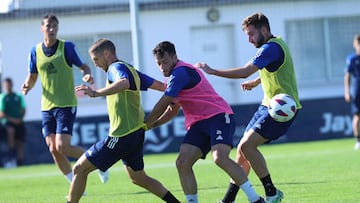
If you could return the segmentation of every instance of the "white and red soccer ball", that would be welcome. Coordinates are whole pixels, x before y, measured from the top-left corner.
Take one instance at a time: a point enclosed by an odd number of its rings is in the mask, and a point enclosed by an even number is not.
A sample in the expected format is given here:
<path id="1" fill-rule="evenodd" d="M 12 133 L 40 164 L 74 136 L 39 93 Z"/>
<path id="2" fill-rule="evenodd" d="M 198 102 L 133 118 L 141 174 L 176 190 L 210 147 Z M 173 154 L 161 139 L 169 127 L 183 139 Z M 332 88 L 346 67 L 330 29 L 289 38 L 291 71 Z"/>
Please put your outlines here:
<path id="1" fill-rule="evenodd" d="M 268 111 L 270 115 L 275 121 L 282 122 L 286 122 L 290 120 L 294 117 L 297 110 L 296 107 L 296 103 L 294 99 L 289 95 L 287 94 L 282 93 L 275 95 L 270 101 Z"/>

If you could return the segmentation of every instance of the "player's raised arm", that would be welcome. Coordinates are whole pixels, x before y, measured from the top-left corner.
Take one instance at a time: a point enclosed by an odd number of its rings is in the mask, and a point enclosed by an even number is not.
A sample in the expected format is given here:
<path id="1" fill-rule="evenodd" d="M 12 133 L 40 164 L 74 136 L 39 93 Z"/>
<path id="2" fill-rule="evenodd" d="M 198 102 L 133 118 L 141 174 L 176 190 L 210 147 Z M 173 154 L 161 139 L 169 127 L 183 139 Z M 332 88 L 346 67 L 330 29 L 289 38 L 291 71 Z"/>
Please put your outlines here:
<path id="1" fill-rule="evenodd" d="M 89 96 L 90 97 L 97 97 L 110 95 L 118 93 L 124 90 L 129 88 L 130 85 L 128 79 L 124 78 L 123 79 L 119 79 L 119 80 L 114 82 L 108 86 L 95 90 L 94 90 L 90 87 L 86 85 L 82 85 L 75 87 L 75 91 L 77 92 L 79 91 L 83 91 L 84 94 Z"/>
<path id="2" fill-rule="evenodd" d="M 205 72 L 209 74 L 218 76 L 226 78 L 246 78 L 253 74 L 254 73 L 260 69 L 255 65 L 250 63 L 249 63 L 243 66 L 244 67 L 240 67 L 225 69 L 215 69 L 211 68 L 208 64 L 204 63 L 196 63 L 194 66 L 201 69 Z"/>
<path id="3" fill-rule="evenodd" d="M 152 84 L 149 88 L 156 90 L 161 91 L 163 92 L 165 89 L 165 84 L 155 79 Z"/>
<path id="4" fill-rule="evenodd" d="M 85 82 L 89 82 L 87 83 L 92 84 L 94 83 L 94 80 L 91 74 L 91 70 L 87 64 L 83 64 L 83 65 L 80 69 L 83 74 L 82 80 Z"/>
<path id="5" fill-rule="evenodd" d="M 241 85 L 241 89 L 244 90 L 246 90 L 251 91 L 254 87 L 258 86 L 261 82 L 261 81 L 260 77 L 258 77 L 252 80 L 248 80 L 240 84 Z"/>

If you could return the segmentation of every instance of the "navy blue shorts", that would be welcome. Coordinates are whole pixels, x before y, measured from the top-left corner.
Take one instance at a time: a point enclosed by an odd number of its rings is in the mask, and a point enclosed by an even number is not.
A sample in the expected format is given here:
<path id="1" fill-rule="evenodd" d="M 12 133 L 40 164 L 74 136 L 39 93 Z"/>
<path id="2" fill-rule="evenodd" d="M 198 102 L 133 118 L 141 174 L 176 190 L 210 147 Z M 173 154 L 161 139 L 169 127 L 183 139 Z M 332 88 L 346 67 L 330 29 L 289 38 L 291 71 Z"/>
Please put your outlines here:
<path id="1" fill-rule="evenodd" d="M 268 111 L 268 107 L 264 106 L 265 105 L 260 105 L 250 121 L 247 126 L 245 132 L 249 131 L 251 129 L 258 133 L 263 137 L 269 140 L 269 141 L 278 139 L 281 136 L 285 134 L 293 122 L 297 114 L 297 111 L 294 117 L 290 120 L 286 122 L 278 122 L 273 119 L 269 114 Z"/>
<path id="2" fill-rule="evenodd" d="M 220 143 L 229 145 L 233 148 L 233 137 L 235 130 L 235 121 L 233 115 L 229 114 L 222 113 L 214 116 L 208 119 L 203 120 L 199 121 L 192 125 L 188 132 L 186 134 L 183 143 L 184 143 L 196 146 L 200 148 L 202 152 L 202 158 L 205 159 L 206 155 L 211 149 L 212 146 Z"/>
<path id="3" fill-rule="evenodd" d="M 72 135 L 74 121 L 76 116 L 77 108 L 75 107 L 66 107 L 64 108 L 54 108 L 50 110 L 46 111 L 42 111 L 42 132 L 44 137 L 45 137 L 51 134 L 68 134 Z"/>
<path id="4" fill-rule="evenodd" d="M 355 96 L 356 97 L 352 98 L 351 105 L 351 112 L 353 115 L 360 114 L 360 94 L 355 94 Z"/>
<path id="5" fill-rule="evenodd" d="M 351 112 L 353 115 L 360 114 L 360 86 L 358 86 L 357 82 L 359 81 L 355 78 L 356 79 L 352 81 L 351 96 Z"/>
<path id="6" fill-rule="evenodd" d="M 89 148 L 85 153 L 86 158 L 95 166 L 100 170 L 105 171 L 121 159 L 126 166 L 131 167 L 135 171 L 144 170 L 143 151 L 143 147 L 145 130 L 142 128 L 125 136 L 121 137 L 112 137 L 108 136 L 104 139 L 96 143 Z"/>

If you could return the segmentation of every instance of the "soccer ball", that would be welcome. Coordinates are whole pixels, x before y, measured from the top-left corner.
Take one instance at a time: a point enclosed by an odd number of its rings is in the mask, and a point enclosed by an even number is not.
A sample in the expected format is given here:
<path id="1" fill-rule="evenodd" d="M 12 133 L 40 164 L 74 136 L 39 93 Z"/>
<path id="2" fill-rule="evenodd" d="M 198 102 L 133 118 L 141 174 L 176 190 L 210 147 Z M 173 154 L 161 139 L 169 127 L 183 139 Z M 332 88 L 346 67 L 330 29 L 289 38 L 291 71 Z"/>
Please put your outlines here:
<path id="1" fill-rule="evenodd" d="M 287 94 L 282 93 L 275 95 L 270 101 L 268 111 L 270 115 L 275 121 L 282 122 L 286 122 L 292 119 L 294 116 L 296 112 L 296 103 L 294 99 L 289 95 Z"/>

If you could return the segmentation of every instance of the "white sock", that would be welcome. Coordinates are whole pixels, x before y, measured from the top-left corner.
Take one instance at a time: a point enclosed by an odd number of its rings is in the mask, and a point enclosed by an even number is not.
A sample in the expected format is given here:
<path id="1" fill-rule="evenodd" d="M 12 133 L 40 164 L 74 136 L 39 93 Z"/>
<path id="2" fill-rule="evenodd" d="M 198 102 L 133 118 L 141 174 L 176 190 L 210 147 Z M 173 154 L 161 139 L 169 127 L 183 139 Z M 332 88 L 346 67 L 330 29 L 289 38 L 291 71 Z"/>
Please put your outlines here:
<path id="1" fill-rule="evenodd" d="M 248 200 L 251 202 L 255 202 L 259 200 L 260 198 L 259 196 L 255 191 L 249 180 L 247 181 L 241 185 L 240 184 L 240 188 L 244 191 L 247 196 Z"/>
<path id="2" fill-rule="evenodd" d="M 70 184 L 72 182 L 73 174 L 72 172 L 69 173 L 65 175 L 66 178 L 69 182 Z"/>
<path id="3" fill-rule="evenodd" d="M 198 203 L 198 198 L 197 194 L 194 194 L 190 195 L 185 195 L 187 203 Z"/>

